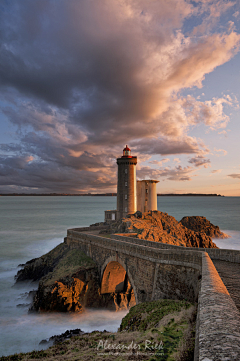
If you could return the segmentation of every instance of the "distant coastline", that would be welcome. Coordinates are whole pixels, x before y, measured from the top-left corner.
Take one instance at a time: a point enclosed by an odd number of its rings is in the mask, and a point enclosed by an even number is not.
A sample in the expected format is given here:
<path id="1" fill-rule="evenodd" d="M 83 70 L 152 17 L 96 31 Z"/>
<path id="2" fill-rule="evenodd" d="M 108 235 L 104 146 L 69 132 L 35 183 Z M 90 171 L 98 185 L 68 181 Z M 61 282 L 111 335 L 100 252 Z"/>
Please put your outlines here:
<path id="1" fill-rule="evenodd" d="M 64 193 L 33 193 L 29 194 L 25 193 L 2 193 L 0 196 L 117 196 L 117 193 L 99 193 L 95 194 L 91 193 L 72 194 Z M 204 194 L 198 193 L 200 194 L 194 193 L 177 194 L 173 193 L 167 194 L 162 194 L 158 193 L 157 196 L 203 196 L 220 197 L 224 197 L 223 195 L 217 194 Z"/>
<path id="2" fill-rule="evenodd" d="M 78 194 L 80 193 L 75 194 L 61 193 L 33 193 L 29 194 L 25 193 L 10 193 L 6 194 L 0 194 L 0 196 L 117 196 L 117 193 L 102 193 L 96 194 L 88 193 L 84 193 Z"/>
<path id="3" fill-rule="evenodd" d="M 157 194 L 157 196 L 204 196 L 219 197 L 224 197 L 224 195 L 216 194 L 204 194 L 198 193 L 200 194 L 194 193 L 178 194 L 174 194 L 175 193 L 171 194 Z"/>

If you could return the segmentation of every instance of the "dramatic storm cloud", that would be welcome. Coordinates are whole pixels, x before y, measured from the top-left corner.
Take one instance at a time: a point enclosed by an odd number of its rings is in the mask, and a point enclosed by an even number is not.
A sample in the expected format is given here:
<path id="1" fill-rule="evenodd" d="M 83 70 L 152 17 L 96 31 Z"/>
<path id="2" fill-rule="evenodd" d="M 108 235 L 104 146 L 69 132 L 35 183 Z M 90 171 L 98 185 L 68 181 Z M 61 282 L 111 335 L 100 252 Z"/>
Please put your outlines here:
<path id="1" fill-rule="evenodd" d="M 227 138 L 227 127 L 231 120 L 231 111 L 238 109 L 238 98 L 231 90 L 226 89 L 204 93 L 206 77 L 217 68 L 230 61 L 239 51 L 240 37 L 237 25 L 239 18 L 239 8 L 234 1 L 182 0 L 157 1 L 93 0 L 36 0 L 4 1 L 0 9 L 0 77 L 2 138 L 0 148 L 0 192 L 111 192 L 116 190 L 116 157 L 121 155 L 123 146 L 127 143 L 139 159 L 138 174 L 140 178 L 154 178 L 175 181 L 189 181 L 199 175 L 195 171 L 202 171 L 214 161 L 209 154 L 216 158 L 214 147 L 225 147 L 216 143 L 213 147 L 208 137 L 209 132 Z M 166 169 L 164 159 L 168 159 L 169 164 Z"/>

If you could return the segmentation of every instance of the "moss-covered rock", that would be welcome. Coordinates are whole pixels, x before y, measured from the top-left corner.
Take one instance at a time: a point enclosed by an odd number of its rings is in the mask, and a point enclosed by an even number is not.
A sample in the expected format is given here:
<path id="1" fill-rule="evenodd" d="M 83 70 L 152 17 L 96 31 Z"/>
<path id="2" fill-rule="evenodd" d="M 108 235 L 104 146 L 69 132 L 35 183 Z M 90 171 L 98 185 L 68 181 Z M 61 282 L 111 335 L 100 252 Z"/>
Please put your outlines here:
<path id="1" fill-rule="evenodd" d="M 175 312 L 179 312 L 183 309 L 187 309 L 191 307 L 191 303 L 184 301 L 180 301 L 164 299 L 165 300 L 160 300 L 149 302 L 145 302 L 135 306 L 131 308 L 127 315 L 123 318 L 120 327 L 120 331 L 134 331 L 136 330 L 143 331 L 157 326 L 164 316 L 171 314 Z"/>
<path id="2" fill-rule="evenodd" d="M 60 260 L 52 272 L 50 272 L 40 280 L 38 290 L 33 305 L 33 309 L 43 311 L 78 312 L 82 312 L 85 307 L 98 307 L 105 303 L 104 302 L 100 294 L 100 281 L 96 264 L 87 256 L 79 250 L 69 250 Z"/>
<path id="3" fill-rule="evenodd" d="M 53 271 L 58 264 L 61 258 L 65 256 L 69 251 L 69 247 L 65 243 L 61 243 L 49 252 L 41 257 L 33 259 L 29 261 L 24 265 L 22 265 L 22 269 L 18 271 L 17 275 L 15 277 L 16 282 L 20 282 L 22 281 L 29 280 L 38 281 L 44 276 Z"/>

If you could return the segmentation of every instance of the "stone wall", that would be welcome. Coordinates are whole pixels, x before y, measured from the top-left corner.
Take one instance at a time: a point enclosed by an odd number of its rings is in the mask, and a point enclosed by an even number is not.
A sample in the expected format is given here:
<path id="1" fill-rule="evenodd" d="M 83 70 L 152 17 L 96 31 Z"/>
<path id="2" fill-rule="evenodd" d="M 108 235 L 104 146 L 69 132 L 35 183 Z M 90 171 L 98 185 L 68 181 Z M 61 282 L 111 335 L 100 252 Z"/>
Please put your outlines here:
<path id="1" fill-rule="evenodd" d="M 152 300 L 165 299 L 172 299 L 181 300 L 185 299 L 191 302 L 197 302 L 198 298 L 199 289 L 201 276 L 201 271 L 191 267 L 173 265 L 171 264 L 166 264 L 156 263 L 156 274 L 154 283 L 153 288 L 153 293 Z"/>
<path id="2" fill-rule="evenodd" d="M 117 158 L 118 170 L 117 198 L 117 218 L 118 220 L 127 216 L 127 214 L 134 214 L 137 210 L 136 186 L 136 171 L 137 157 L 132 157 L 130 158 Z"/>
<path id="3" fill-rule="evenodd" d="M 127 236 L 123 234 L 114 234 L 110 237 L 117 240 L 123 240 L 126 242 L 137 244 L 160 249 L 189 250 L 187 251 L 201 252 L 203 251 L 208 253 L 211 259 L 215 259 L 232 262 L 236 263 L 240 263 L 240 251 L 236 250 L 222 249 L 200 248 L 184 247 L 158 242 L 149 241 Z"/>
<path id="4" fill-rule="evenodd" d="M 226 288 L 207 253 L 202 253 L 202 278 L 198 301 L 198 309 L 195 346 L 195 354 L 194 361 L 207 361 L 222 360 L 236 361 L 240 360 L 240 315 Z"/>

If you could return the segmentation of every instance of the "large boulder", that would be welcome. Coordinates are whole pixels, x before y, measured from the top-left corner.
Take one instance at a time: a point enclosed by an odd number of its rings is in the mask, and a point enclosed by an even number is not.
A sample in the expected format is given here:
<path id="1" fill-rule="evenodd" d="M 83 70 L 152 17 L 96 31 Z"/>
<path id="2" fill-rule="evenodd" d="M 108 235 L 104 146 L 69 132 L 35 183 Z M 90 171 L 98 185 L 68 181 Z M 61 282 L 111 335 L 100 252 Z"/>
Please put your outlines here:
<path id="1" fill-rule="evenodd" d="M 229 236 L 224 233 L 220 231 L 219 227 L 214 225 L 208 220 L 205 217 L 201 216 L 186 216 L 181 219 L 180 223 L 187 228 L 193 231 L 197 232 L 204 233 L 208 236 L 212 237 L 213 238 L 228 238 Z"/>

